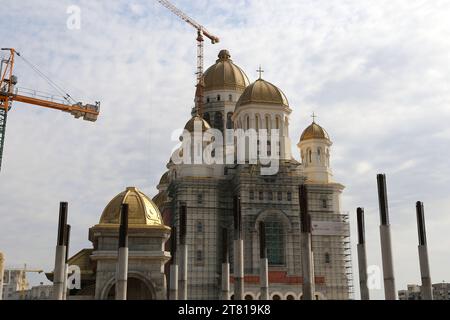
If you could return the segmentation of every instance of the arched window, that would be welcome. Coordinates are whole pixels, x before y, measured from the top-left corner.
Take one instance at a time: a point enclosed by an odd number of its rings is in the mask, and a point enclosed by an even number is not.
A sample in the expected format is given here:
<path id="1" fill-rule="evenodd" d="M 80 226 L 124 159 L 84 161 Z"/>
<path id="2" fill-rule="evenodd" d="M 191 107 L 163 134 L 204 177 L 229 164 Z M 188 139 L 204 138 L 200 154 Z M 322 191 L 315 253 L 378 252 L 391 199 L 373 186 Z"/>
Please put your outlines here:
<path id="1" fill-rule="evenodd" d="M 278 116 L 276 118 L 276 129 L 280 129 L 280 120 Z"/>
<path id="2" fill-rule="evenodd" d="M 331 264 L 331 260 L 330 255 L 327 251 L 325 254 L 325 263 L 329 264 L 330 262 Z"/>
<path id="3" fill-rule="evenodd" d="M 217 101 L 220 101 L 221 99 L 220 93 L 218 96 L 217 94 Z"/>
<path id="4" fill-rule="evenodd" d="M 246 128 L 247 130 L 250 129 L 250 119 L 248 115 L 246 117 Z"/>
<path id="5" fill-rule="evenodd" d="M 245 295 L 244 299 L 247 300 L 253 300 L 253 298 L 250 294 L 246 294 L 248 295 Z"/>
<path id="6" fill-rule="evenodd" d="M 286 300 L 295 300 L 295 297 L 294 296 L 290 294 L 291 295 L 287 295 Z"/>
<path id="7" fill-rule="evenodd" d="M 233 129 L 233 125 L 232 118 L 233 113 L 232 112 L 228 112 L 227 115 L 227 119 L 226 128 L 229 129 Z"/>
<path id="8" fill-rule="evenodd" d="M 282 223 L 274 217 L 269 217 L 265 222 L 266 241 L 268 264 L 271 265 L 284 265 L 284 232 Z"/>
<path id="9" fill-rule="evenodd" d="M 256 130 L 259 130 L 259 122 L 260 120 L 258 115 L 256 115 L 255 120 L 255 126 Z"/>
<path id="10" fill-rule="evenodd" d="M 201 221 L 197 221 L 196 228 L 196 232 L 198 233 L 202 233 L 203 231 L 203 223 Z"/>
<path id="11" fill-rule="evenodd" d="M 275 294 L 274 296 L 273 294 L 272 300 L 281 300 L 281 296 L 277 294 Z"/>
<path id="12" fill-rule="evenodd" d="M 207 122 L 208 122 L 209 125 L 210 123 L 210 114 L 206 112 L 205 114 L 204 112 L 203 119 Z"/>
<path id="13" fill-rule="evenodd" d="M 312 152 L 313 151 L 309 150 L 308 151 L 309 162 L 312 163 Z"/>
<path id="14" fill-rule="evenodd" d="M 229 96 L 229 101 L 233 101 L 233 97 L 231 93 Z"/>
<path id="15" fill-rule="evenodd" d="M 210 97 L 208 96 L 206 100 L 208 104 L 210 101 Z"/>
<path id="16" fill-rule="evenodd" d="M 268 130 L 270 130 L 270 118 L 267 114 L 265 117 L 265 128 Z M 269 133 L 268 134 L 269 136 Z"/>
<path id="17" fill-rule="evenodd" d="M 319 164 L 322 162 L 321 152 L 321 148 L 318 148 L 317 151 L 317 160 Z"/>

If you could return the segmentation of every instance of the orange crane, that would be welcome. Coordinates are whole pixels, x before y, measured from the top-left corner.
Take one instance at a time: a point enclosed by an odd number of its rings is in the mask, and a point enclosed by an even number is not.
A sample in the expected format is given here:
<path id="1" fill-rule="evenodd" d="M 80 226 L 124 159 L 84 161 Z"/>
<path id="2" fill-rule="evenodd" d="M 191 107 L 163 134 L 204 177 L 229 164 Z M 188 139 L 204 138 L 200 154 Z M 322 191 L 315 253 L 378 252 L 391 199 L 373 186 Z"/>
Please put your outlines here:
<path id="1" fill-rule="evenodd" d="M 54 109 L 70 113 L 76 118 L 83 117 L 83 120 L 92 121 L 96 121 L 99 114 L 100 106 L 100 102 L 95 102 L 95 104 L 83 104 L 72 99 L 70 95 L 66 93 L 61 99 L 57 99 L 53 96 L 51 97 L 37 96 L 36 92 L 32 90 L 28 91 L 24 90 L 22 91 L 16 88 L 17 78 L 13 73 L 13 69 L 15 61 L 15 55 L 19 56 L 58 90 L 61 91 L 63 90 L 58 86 L 24 58 L 15 49 L 9 48 L 2 48 L 1 50 L 9 51 L 9 58 L 1 60 L 0 69 L 0 171 L 3 154 L 3 149 L 5 137 L 7 114 L 11 108 L 13 100 L 32 105 Z"/>
<path id="2" fill-rule="evenodd" d="M 204 90 L 203 75 L 203 35 L 210 39 L 212 44 L 219 43 L 219 38 L 208 31 L 201 25 L 167 0 L 156 0 L 161 4 L 183 20 L 192 26 L 197 29 L 197 73 L 196 71 L 197 79 L 195 99 L 195 107 L 198 114 L 202 117 L 203 115 L 203 88 Z"/>

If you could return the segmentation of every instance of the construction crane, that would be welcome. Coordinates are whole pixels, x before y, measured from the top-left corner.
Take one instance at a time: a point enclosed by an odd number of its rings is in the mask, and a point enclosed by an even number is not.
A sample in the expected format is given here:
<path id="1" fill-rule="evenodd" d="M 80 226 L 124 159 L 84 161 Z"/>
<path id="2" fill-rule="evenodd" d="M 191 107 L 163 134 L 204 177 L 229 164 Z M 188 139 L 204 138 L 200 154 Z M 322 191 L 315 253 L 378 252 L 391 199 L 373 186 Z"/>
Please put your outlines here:
<path id="1" fill-rule="evenodd" d="M 11 48 L 2 48 L 3 51 L 9 51 L 9 57 L 1 60 L 0 69 L 0 171 L 3 155 L 3 148 L 5 139 L 5 135 L 7 115 L 12 106 L 12 102 L 15 101 L 37 106 L 54 109 L 70 113 L 76 118 L 83 117 L 83 120 L 92 121 L 96 121 L 99 114 L 100 106 L 100 102 L 95 102 L 95 104 L 83 104 L 74 100 L 70 95 L 66 93 L 58 86 L 15 50 Z M 24 60 L 35 71 L 44 78 L 56 89 L 65 95 L 59 98 L 53 96 L 49 97 L 37 94 L 37 92 L 33 90 L 20 89 L 16 87 L 18 79 L 13 73 L 14 64 L 16 55 Z"/>
<path id="2" fill-rule="evenodd" d="M 197 73 L 196 71 L 197 79 L 195 99 L 195 107 L 198 114 L 203 118 L 203 91 L 204 87 L 203 78 L 203 42 L 204 40 L 203 35 L 210 39 L 212 44 L 219 43 L 219 38 L 208 31 L 207 31 L 205 27 L 201 25 L 182 11 L 176 7 L 170 2 L 166 0 L 156 0 L 161 4 L 183 20 L 192 26 L 197 30 Z"/>

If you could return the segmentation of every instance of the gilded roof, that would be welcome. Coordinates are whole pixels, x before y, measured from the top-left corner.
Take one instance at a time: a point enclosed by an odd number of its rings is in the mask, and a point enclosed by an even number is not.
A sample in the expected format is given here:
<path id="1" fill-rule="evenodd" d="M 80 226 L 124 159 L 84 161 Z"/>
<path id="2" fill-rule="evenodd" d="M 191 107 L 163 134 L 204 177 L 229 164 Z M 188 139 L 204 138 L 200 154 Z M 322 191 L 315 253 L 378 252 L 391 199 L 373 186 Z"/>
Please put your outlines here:
<path id="1" fill-rule="evenodd" d="M 154 196 L 152 200 L 158 208 L 162 208 L 161 207 L 167 200 L 167 193 L 165 192 L 161 192 Z"/>
<path id="2" fill-rule="evenodd" d="M 221 50 L 218 55 L 219 59 L 217 60 L 215 64 L 208 68 L 204 73 L 204 91 L 225 89 L 232 90 L 238 90 L 243 91 L 249 83 L 248 77 L 241 68 L 234 64 L 230 58 L 230 54 L 228 50 Z"/>
<path id="3" fill-rule="evenodd" d="M 158 208 L 149 197 L 140 191 L 135 187 L 128 187 L 127 189 L 113 198 L 105 208 L 100 219 L 100 224 L 119 224 L 120 213 L 121 205 L 125 203 L 129 204 L 128 212 L 129 216 L 128 221 L 129 226 L 136 225 L 163 225 L 162 218 Z"/>
<path id="4" fill-rule="evenodd" d="M 287 99 L 283 92 L 277 87 L 269 82 L 264 80 L 260 78 L 253 83 L 248 86 L 242 94 L 239 99 L 236 105 L 236 108 L 246 105 L 251 104 L 260 104 L 277 105 L 289 107 L 289 104 Z"/>
<path id="5" fill-rule="evenodd" d="M 202 131 L 205 131 L 211 128 L 207 121 L 205 120 L 201 117 L 197 115 L 195 115 L 187 122 L 184 128 L 185 129 L 191 133 L 195 132 L 194 131 L 194 127 L 197 120 L 201 125 L 202 127 Z"/>
<path id="6" fill-rule="evenodd" d="M 326 130 L 314 122 L 304 130 L 301 136 L 300 141 L 304 141 L 310 139 L 326 139 L 330 141 L 328 133 L 325 131 Z"/>

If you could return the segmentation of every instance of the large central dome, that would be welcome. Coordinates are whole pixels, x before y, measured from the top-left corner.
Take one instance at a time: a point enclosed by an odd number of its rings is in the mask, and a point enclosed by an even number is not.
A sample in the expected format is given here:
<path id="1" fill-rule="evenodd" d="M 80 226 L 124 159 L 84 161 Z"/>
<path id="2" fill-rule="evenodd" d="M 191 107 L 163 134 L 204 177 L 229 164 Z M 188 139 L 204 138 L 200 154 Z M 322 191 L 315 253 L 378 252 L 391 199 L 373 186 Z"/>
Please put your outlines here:
<path id="1" fill-rule="evenodd" d="M 204 72 L 204 91 L 217 90 L 235 90 L 242 91 L 248 86 L 249 82 L 248 78 L 241 68 L 234 64 L 230 58 L 230 53 L 226 50 L 221 50 L 218 56 L 219 58 L 214 65 L 213 65 Z"/>
<path id="2" fill-rule="evenodd" d="M 277 105 L 289 107 L 289 104 L 287 99 L 283 92 L 277 87 L 271 83 L 260 78 L 246 88 L 242 95 L 240 97 L 236 105 L 236 108 L 246 105 L 251 104 L 260 104 Z"/>
<path id="3" fill-rule="evenodd" d="M 104 210 L 100 219 L 100 224 L 119 224 L 120 217 L 121 205 L 125 203 L 129 205 L 128 213 L 129 213 L 128 221 L 129 225 L 162 225 L 163 223 L 158 207 L 143 193 L 134 187 L 128 187 L 127 189 L 116 196 L 111 200 Z"/>

